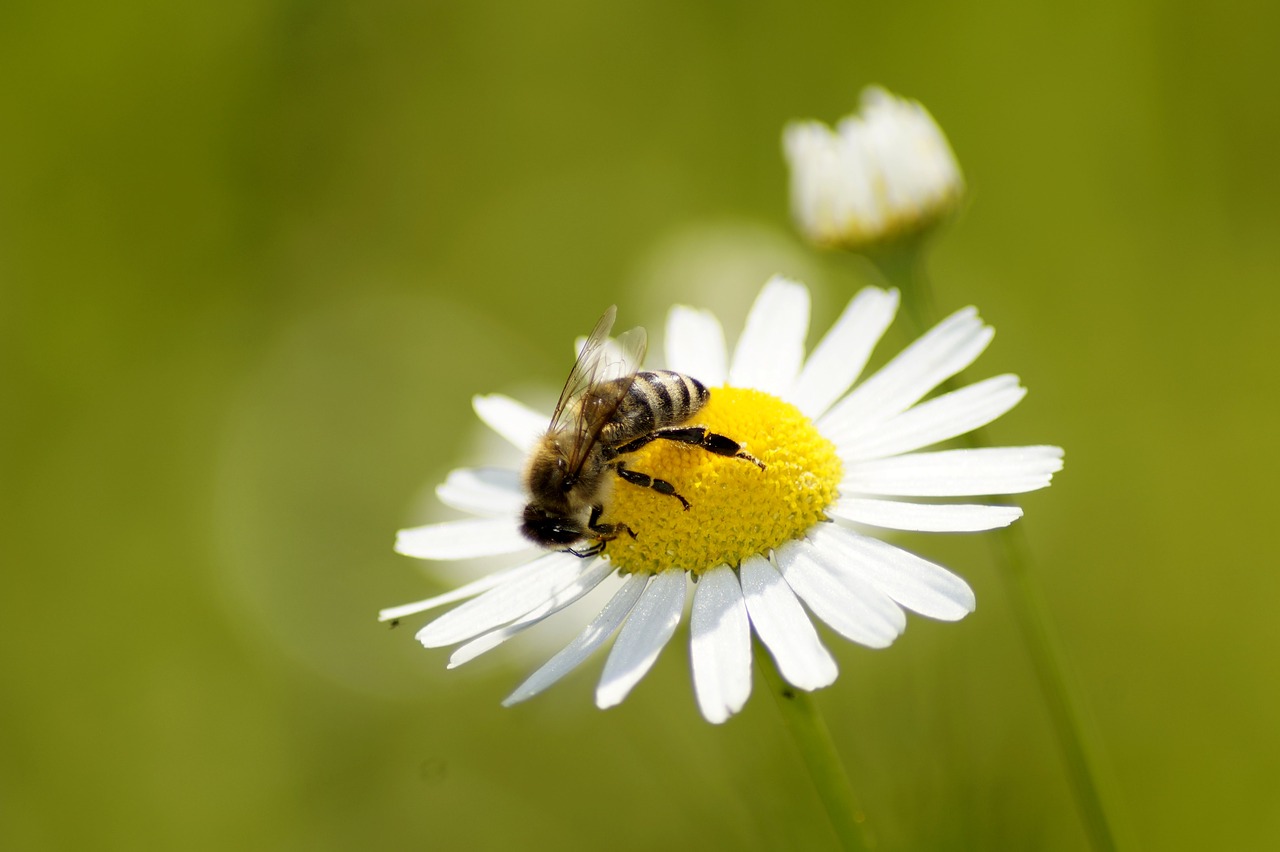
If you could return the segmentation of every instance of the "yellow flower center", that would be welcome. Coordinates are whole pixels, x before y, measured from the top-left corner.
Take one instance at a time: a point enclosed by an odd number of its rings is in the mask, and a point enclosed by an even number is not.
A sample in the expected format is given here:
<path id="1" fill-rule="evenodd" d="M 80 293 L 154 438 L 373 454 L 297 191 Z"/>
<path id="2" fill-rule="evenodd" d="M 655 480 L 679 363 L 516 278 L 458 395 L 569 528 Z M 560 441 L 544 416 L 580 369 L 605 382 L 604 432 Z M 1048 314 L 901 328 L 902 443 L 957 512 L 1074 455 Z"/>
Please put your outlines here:
<path id="1" fill-rule="evenodd" d="M 626 524 L 635 534 L 635 539 L 624 533 L 608 543 L 604 554 L 624 573 L 655 573 L 672 568 L 700 573 L 724 564 L 736 567 L 751 554 L 763 554 L 800 535 L 825 517 L 824 510 L 835 500 L 843 469 L 833 444 L 820 434 L 810 419 L 790 404 L 759 390 L 724 387 L 712 389 L 709 403 L 689 422 L 730 438 L 765 465 L 763 470 L 749 460 L 718 455 L 700 447 L 659 439 L 625 457 L 626 468 L 670 483 L 690 505 L 686 511 L 675 497 L 617 480 L 602 522 Z"/>

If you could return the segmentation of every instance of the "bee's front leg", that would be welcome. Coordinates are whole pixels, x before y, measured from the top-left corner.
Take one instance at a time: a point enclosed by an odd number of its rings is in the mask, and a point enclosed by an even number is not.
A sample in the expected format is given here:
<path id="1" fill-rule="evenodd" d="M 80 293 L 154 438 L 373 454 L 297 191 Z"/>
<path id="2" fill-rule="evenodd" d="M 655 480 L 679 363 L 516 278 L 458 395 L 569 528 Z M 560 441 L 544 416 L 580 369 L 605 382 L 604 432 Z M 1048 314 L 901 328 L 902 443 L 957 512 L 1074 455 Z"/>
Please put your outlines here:
<path id="1" fill-rule="evenodd" d="M 598 522 L 604 508 L 598 504 L 592 507 L 587 526 L 596 535 L 598 544 L 603 548 L 604 543 L 615 538 L 620 534 L 625 532 L 635 539 L 637 534 L 624 523 L 611 523 L 607 524 Z"/>
<path id="2" fill-rule="evenodd" d="M 588 547 L 581 549 L 567 548 L 566 552 L 581 558 L 593 557 L 603 553 L 608 542 L 616 538 L 624 532 L 635 539 L 637 534 L 624 523 L 599 523 L 603 510 L 603 506 L 598 504 L 592 506 L 587 526 L 594 535 L 594 540 Z"/>

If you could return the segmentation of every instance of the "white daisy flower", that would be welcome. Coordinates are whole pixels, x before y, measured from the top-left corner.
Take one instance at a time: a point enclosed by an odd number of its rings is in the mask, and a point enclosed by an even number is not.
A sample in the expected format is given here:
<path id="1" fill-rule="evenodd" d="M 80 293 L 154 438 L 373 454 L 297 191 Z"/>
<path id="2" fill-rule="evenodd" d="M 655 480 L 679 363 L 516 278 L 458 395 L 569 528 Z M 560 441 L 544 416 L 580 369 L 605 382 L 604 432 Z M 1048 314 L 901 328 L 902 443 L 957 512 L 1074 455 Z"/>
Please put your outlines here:
<path id="1" fill-rule="evenodd" d="M 817 121 L 792 122 L 784 131 L 783 149 L 791 169 L 791 204 L 794 221 L 807 239 L 820 246 L 858 250 L 928 228 L 956 206 L 965 189 L 959 166 L 942 131 L 921 104 L 894 96 L 880 87 L 868 87 L 861 95 L 861 112 L 842 119 L 834 130 Z"/>
<path id="2" fill-rule="evenodd" d="M 452 665 L 472 659 L 576 601 L 613 574 L 622 579 L 617 591 L 579 636 L 527 679 L 504 703 L 522 702 L 564 677 L 617 633 L 595 695 L 601 709 L 619 704 L 649 670 L 681 621 L 691 580 L 690 650 L 695 694 L 703 716 L 719 724 L 743 706 L 751 690 L 751 631 L 755 632 L 788 682 L 805 691 L 832 684 L 838 669 L 814 628 L 813 616 L 850 641 L 874 648 L 886 647 L 906 628 L 905 609 L 939 620 L 958 620 L 975 608 L 974 594 L 961 577 L 872 535 L 869 528 L 964 533 L 1006 526 L 1022 515 L 1017 506 L 920 500 L 1026 492 L 1045 487 L 1062 464 L 1062 449 L 1046 446 L 920 451 L 980 427 L 1011 409 L 1026 394 L 1015 375 L 998 376 L 921 402 L 938 385 L 972 364 L 994 334 L 971 307 L 951 315 L 864 381 L 856 382 L 898 308 L 898 293 L 869 287 L 860 292 L 809 356 L 804 357 L 810 297 L 805 286 L 775 277 L 762 291 L 730 356 L 718 320 L 710 313 L 677 306 L 669 316 L 665 341 L 666 365 L 709 388 L 709 399 L 687 422 L 734 443 L 655 440 L 618 457 L 628 475 L 639 471 L 670 488 L 622 480 L 609 469 L 598 525 L 613 535 L 585 535 L 575 552 L 537 551 L 517 565 L 442 595 L 380 613 L 387 621 L 471 598 L 417 632 L 425 647 L 456 645 Z M 524 552 L 531 546 L 520 527 L 530 498 L 516 469 L 455 470 L 438 491 L 444 503 L 481 517 L 402 530 L 395 549 L 415 558 L 452 560 Z M 503 395 L 476 397 L 479 418 L 526 454 L 544 444 L 549 417 Z"/>

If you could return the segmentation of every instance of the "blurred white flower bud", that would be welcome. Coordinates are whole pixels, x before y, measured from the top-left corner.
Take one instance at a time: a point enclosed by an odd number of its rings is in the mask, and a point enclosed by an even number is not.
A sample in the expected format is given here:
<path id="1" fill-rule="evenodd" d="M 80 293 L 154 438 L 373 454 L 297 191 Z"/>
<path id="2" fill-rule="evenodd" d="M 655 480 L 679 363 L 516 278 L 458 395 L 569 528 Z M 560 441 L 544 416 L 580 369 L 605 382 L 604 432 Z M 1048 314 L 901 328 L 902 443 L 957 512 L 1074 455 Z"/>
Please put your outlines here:
<path id="1" fill-rule="evenodd" d="M 927 229 L 956 207 L 965 189 L 961 172 L 944 134 L 923 106 L 874 86 L 863 89 L 860 111 L 841 120 L 834 130 L 819 121 L 791 122 L 783 134 L 784 151 L 791 170 L 791 206 L 795 223 L 807 239 L 820 246 L 858 251 Z"/>

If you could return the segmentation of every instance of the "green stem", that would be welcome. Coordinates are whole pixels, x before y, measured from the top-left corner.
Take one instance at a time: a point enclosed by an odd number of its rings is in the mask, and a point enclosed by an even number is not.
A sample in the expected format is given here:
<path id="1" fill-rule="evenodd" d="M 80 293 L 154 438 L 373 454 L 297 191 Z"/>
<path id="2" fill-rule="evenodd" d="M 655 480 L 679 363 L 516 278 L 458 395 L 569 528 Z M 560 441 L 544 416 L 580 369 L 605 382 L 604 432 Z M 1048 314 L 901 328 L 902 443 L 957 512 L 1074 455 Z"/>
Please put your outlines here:
<path id="1" fill-rule="evenodd" d="M 1066 666 L 1066 656 L 1051 622 L 1048 604 L 1031 565 L 1028 543 L 1020 525 L 1000 529 L 992 539 L 995 558 L 1014 604 L 1012 608 L 1028 650 L 1058 738 L 1059 745 L 1084 827 L 1095 851 L 1112 852 L 1117 846 L 1104 803 L 1100 753 L 1096 744 L 1099 740 L 1083 701 L 1080 688 Z"/>
<path id="2" fill-rule="evenodd" d="M 1103 792 L 1101 749 L 1080 689 L 1067 664 L 1067 657 L 1053 627 L 1048 605 L 1035 571 L 1021 523 L 993 531 L 988 536 L 1000 576 L 1005 580 L 1014 615 L 1032 662 L 1052 722 L 1083 826 L 1097 852 L 1113 852 L 1117 847 Z M 904 314 L 918 337 L 934 323 L 931 293 L 918 244 L 901 247 L 871 258 L 886 279 L 903 291 Z M 969 447 L 990 446 L 981 428 L 963 437 Z M 943 390 L 951 390 L 963 384 L 960 375 L 944 384 Z M 1001 497 L 1003 503 L 1014 504 L 1013 498 Z"/>
<path id="3" fill-rule="evenodd" d="M 932 293 L 923 269 L 923 248 L 928 235 L 915 235 L 878 247 L 867 256 L 883 278 L 901 291 L 903 313 L 917 334 L 922 333 L 936 321 Z"/>
<path id="4" fill-rule="evenodd" d="M 834 830 L 845 850 L 870 850 L 876 847 L 867 823 L 865 814 L 857 804 L 853 789 L 825 722 L 811 696 L 785 682 L 769 652 L 756 641 L 755 660 L 777 703 L 785 725 L 799 750 Z"/>

